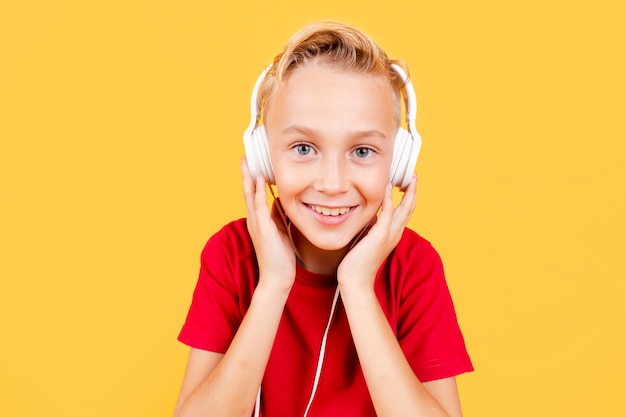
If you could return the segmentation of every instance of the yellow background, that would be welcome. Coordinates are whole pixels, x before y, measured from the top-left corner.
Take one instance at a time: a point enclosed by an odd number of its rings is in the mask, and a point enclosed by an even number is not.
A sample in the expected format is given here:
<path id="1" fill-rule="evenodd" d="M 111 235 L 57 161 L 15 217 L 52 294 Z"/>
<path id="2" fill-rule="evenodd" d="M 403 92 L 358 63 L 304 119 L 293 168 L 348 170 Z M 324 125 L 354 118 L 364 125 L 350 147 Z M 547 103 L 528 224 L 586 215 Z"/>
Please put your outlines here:
<path id="1" fill-rule="evenodd" d="M 419 203 L 410 225 L 433 242 L 442 255 L 459 317 L 477 372 L 458 378 L 466 416 L 592 416 L 625 415 L 626 294 L 624 252 L 626 245 L 625 15 L 621 0 L 551 1 L 329 1 L 306 2 L 146 1 L 1 1 L 0 6 L 0 416 L 171 416 L 188 350 L 176 341 L 197 276 L 199 253 L 206 239 L 227 221 L 245 215 L 240 183 L 241 135 L 249 120 L 248 101 L 253 81 L 293 32 L 309 21 L 327 17 L 347 21 L 367 31 L 395 58 L 404 58 L 411 68 L 419 103 L 418 122 L 425 143 L 419 164 Z"/>

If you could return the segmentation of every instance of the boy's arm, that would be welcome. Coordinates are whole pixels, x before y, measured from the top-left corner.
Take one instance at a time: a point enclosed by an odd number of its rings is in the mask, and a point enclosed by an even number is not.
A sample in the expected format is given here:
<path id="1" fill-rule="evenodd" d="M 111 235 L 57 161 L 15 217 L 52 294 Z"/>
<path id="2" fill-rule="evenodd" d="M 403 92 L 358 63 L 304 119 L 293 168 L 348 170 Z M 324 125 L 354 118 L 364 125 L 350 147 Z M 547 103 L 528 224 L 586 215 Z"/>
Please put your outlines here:
<path id="1" fill-rule="evenodd" d="M 449 378 L 422 384 L 416 377 L 404 355 L 373 290 L 360 292 L 342 288 L 342 300 L 345 308 L 362 369 L 378 416 L 382 417 L 404 415 L 421 416 L 440 416 L 461 417 L 461 411 L 455 379 Z"/>
<path id="2" fill-rule="evenodd" d="M 222 354 L 193 349 L 190 354 L 187 367 L 175 412 L 175 417 L 224 415 L 249 417 L 252 413 L 256 397 L 271 350 L 288 292 L 281 293 L 260 285 L 254 293 L 250 307 L 226 354 Z"/>
<path id="3" fill-rule="evenodd" d="M 174 412 L 175 416 L 180 415 L 182 407 L 190 397 L 192 393 L 211 373 L 223 358 L 224 354 L 203 350 L 195 348 L 191 348 L 188 358 L 185 373 Z"/>
<path id="4" fill-rule="evenodd" d="M 424 387 L 446 410 L 451 417 L 462 417 L 462 409 L 457 386 L 456 377 L 450 377 L 421 383 Z"/>
<path id="5" fill-rule="evenodd" d="M 390 186 L 389 186 L 376 223 L 362 240 L 349 252 L 341 263 L 338 270 L 338 281 L 342 299 L 363 373 L 378 416 L 383 417 L 406 415 L 425 417 L 430 416 L 441 416 L 460 417 L 461 413 L 456 386 L 454 379 L 422 384 L 412 370 L 384 314 L 374 291 L 374 283 L 377 271 L 384 260 L 398 243 L 415 205 L 415 190 L 416 180 L 414 176 L 400 204 L 394 209 Z"/>

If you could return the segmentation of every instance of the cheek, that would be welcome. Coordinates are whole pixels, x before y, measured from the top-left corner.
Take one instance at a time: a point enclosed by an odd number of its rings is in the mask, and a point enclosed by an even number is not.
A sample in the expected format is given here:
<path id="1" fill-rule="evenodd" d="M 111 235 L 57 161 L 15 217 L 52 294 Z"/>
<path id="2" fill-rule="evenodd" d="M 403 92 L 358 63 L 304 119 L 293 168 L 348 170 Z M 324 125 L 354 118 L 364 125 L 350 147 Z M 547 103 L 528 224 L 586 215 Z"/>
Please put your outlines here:
<path id="1" fill-rule="evenodd" d="M 295 195 L 303 188 L 301 176 L 297 175 L 287 175 L 283 172 L 279 168 L 274 171 L 276 183 L 275 187 L 279 195 L 286 199 Z"/>
<path id="2" fill-rule="evenodd" d="M 360 193 L 365 201 L 367 201 L 368 205 L 372 207 L 372 209 L 377 209 L 382 203 L 385 195 L 387 183 L 388 183 L 387 178 L 381 179 L 380 174 L 376 177 L 371 179 L 371 181 L 365 181 L 361 182 L 358 188 Z"/>
<path id="3" fill-rule="evenodd" d="M 373 201 L 375 206 L 377 207 L 381 206 L 385 196 L 386 186 L 386 182 L 385 185 L 371 194 L 370 198 L 370 201 Z"/>
<path id="4" fill-rule="evenodd" d="M 378 192 L 384 194 L 384 192 L 386 185 L 389 181 L 391 166 L 391 157 L 388 161 L 383 162 L 367 168 L 359 173 L 359 177 L 361 178 L 360 182 L 367 184 L 369 184 L 369 188 L 374 189 Z"/>

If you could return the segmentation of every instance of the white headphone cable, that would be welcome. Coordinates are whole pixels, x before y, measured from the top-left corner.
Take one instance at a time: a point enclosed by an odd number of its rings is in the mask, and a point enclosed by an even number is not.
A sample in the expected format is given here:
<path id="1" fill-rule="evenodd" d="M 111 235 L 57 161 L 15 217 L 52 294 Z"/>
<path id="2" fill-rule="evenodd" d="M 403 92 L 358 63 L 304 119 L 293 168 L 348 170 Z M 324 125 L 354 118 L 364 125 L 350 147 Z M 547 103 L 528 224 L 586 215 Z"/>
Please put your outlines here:
<path id="1" fill-rule="evenodd" d="M 310 408 L 317 390 L 318 385 L 321 374 L 326 348 L 327 341 L 329 332 L 332 322 L 337 303 L 339 296 L 339 287 L 337 287 L 334 296 L 329 317 L 323 337 L 317 364 L 315 376 L 311 395 L 303 416 L 303 417 L 307 417 Z"/>
<path id="2" fill-rule="evenodd" d="M 256 399 L 254 413 L 254 417 L 259 417 L 260 413 L 260 409 L 261 393 L 261 386 L 259 386 Z"/>
<path id="3" fill-rule="evenodd" d="M 318 387 L 319 381 L 321 374 L 326 348 L 328 336 L 337 305 L 340 292 L 338 286 L 334 295 L 329 317 L 323 336 L 317 363 L 315 375 L 311 394 L 306 408 L 303 417 L 307 417 Z M 259 417 L 260 413 L 261 391 L 261 387 L 259 387 L 255 404 L 254 416 Z"/>

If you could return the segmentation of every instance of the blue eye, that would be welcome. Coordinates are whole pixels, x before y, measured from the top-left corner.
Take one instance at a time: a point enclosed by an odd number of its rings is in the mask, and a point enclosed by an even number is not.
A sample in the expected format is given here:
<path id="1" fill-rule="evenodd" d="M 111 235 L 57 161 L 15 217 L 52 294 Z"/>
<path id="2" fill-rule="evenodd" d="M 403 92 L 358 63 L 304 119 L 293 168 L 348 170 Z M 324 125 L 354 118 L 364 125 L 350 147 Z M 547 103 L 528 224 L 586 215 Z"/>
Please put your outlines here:
<path id="1" fill-rule="evenodd" d="M 299 155 L 305 156 L 310 154 L 312 150 L 311 146 L 307 144 L 299 144 L 295 146 L 295 148 Z"/>
<path id="2" fill-rule="evenodd" d="M 355 150 L 355 155 L 359 158 L 367 158 L 372 152 L 373 151 L 369 148 L 365 147 L 360 147 Z"/>

